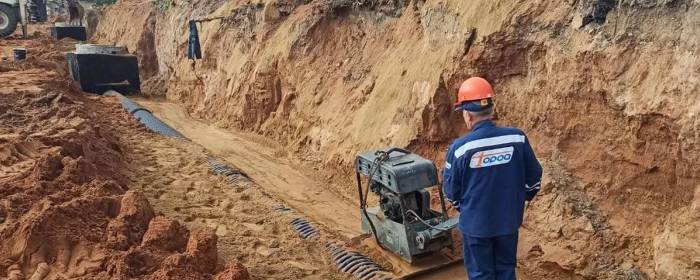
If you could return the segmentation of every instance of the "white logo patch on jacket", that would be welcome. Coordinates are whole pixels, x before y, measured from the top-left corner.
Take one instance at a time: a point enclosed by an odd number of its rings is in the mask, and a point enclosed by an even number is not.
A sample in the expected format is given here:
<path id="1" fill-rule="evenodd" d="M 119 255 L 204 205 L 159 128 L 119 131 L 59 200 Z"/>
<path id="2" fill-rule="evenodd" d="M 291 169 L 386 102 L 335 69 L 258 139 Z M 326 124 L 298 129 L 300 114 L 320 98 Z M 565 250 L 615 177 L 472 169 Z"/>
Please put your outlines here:
<path id="1" fill-rule="evenodd" d="M 512 146 L 503 148 L 489 150 L 476 152 L 471 158 L 470 164 L 470 168 L 479 168 L 492 166 L 509 163 L 512 158 L 514 149 Z"/>

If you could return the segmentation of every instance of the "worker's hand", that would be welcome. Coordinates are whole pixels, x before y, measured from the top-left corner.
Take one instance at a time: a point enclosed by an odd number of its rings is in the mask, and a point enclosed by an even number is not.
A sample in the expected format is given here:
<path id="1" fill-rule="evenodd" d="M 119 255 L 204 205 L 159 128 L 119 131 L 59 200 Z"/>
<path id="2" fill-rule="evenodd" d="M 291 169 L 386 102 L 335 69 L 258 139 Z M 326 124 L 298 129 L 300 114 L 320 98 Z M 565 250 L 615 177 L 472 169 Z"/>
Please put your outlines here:
<path id="1" fill-rule="evenodd" d="M 460 211 L 459 206 L 460 208 L 460 203 L 459 201 L 455 201 L 448 199 L 448 200 L 458 212 Z"/>

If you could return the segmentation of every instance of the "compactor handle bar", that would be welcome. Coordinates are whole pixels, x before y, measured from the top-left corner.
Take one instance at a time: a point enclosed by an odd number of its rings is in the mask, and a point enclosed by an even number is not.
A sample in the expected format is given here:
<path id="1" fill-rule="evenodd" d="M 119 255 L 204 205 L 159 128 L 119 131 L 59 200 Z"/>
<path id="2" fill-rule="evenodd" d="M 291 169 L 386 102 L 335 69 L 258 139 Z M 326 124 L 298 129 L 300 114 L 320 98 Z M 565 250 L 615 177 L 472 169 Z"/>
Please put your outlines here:
<path id="1" fill-rule="evenodd" d="M 402 148 L 395 147 L 390 149 L 385 152 L 378 151 L 376 152 L 377 154 L 381 152 L 382 153 L 384 153 L 388 155 L 392 153 L 393 152 L 397 152 L 395 151 L 401 152 L 405 154 L 411 154 L 411 152 Z"/>

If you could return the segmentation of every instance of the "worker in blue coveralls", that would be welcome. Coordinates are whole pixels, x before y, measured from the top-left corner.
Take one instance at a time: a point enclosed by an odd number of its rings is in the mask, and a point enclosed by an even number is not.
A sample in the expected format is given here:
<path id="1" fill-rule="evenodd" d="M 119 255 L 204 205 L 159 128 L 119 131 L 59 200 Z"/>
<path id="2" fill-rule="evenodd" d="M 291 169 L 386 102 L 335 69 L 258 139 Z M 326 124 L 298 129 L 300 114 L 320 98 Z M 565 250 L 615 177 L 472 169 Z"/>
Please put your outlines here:
<path id="1" fill-rule="evenodd" d="M 455 140 L 448 149 L 445 168 L 443 172 L 444 190 L 447 198 L 460 213 L 459 226 L 463 239 L 464 262 L 470 280 L 515 280 L 516 256 L 519 229 L 522 224 L 525 205 L 526 201 L 531 201 L 539 191 L 542 169 L 524 132 L 516 128 L 496 126 L 491 120 L 494 109 L 494 95 L 491 85 L 484 78 L 474 77 L 465 81 L 460 88 L 455 111 L 462 111 L 464 119 L 472 132 Z"/>

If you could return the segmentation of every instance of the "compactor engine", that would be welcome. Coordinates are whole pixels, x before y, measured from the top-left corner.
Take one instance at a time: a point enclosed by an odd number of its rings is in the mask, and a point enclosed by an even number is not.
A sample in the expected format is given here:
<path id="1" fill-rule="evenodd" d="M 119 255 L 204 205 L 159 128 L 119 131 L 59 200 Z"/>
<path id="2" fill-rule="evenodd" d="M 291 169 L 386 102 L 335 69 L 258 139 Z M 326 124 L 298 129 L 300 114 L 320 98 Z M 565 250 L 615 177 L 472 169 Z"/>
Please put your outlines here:
<path id="1" fill-rule="evenodd" d="M 363 153 L 357 157 L 356 162 L 357 181 L 361 208 L 361 221 L 363 230 L 373 235 L 376 240 L 382 247 L 400 255 L 402 259 L 410 263 L 444 248 L 452 246 L 451 230 L 458 224 L 458 217 L 448 218 L 444 196 L 440 187 L 436 167 L 432 162 L 401 148 L 392 147 Z M 431 195 L 428 189 L 435 186 L 440 211 L 431 209 Z M 367 198 L 369 191 L 378 196 L 378 206 L 367 207 Z M 368 179 L 363 189 L 362 181 L 363 176 Z"/>

